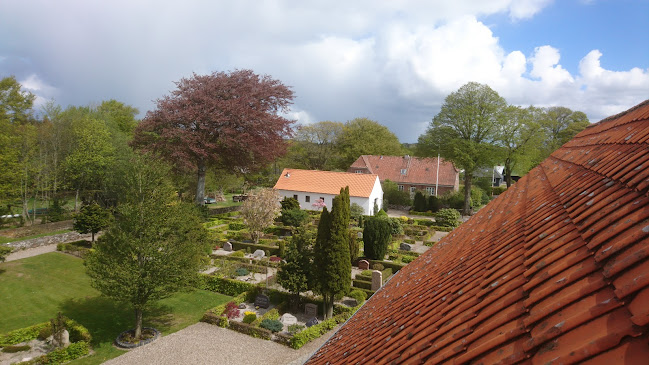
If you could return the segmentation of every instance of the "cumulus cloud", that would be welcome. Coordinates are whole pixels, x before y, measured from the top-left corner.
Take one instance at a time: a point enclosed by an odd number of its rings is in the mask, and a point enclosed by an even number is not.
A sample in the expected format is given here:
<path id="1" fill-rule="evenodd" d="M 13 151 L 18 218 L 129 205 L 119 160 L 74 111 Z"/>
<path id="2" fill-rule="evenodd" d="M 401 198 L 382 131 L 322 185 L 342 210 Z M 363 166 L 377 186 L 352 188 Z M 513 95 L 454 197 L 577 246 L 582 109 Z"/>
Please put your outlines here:
<path id="1" fill-rule="evenodd" d="M 495 31 L 480 20 L 484 16 L 502 14 L 515 21 L 525 21 L 551 4 L 551 0 L 485 0 L 323 1 L 294 2 L 282 0 L 260 2 L 254 0 L 206 2 L 195 0 L 180 3 L 168 1 L 137 1 L 90 2 L 33 0 L 29 2 L 6 2 L 0 12 L 0 34 L 11 34 L 11 39 L 0 39 L 0 77 L 12 73 L 42 100 L 54 97 L 63 105 L 82 105 L 112 98 L 131 104 L 144 113 L 155 106 L 153 102 L 175 88 L 173 81 L 198 73 L 246 68 L 280 79 L 295 90 L 296 99 L 289 117 L 307 123 L 323 120 L 345 121 L 358 117 L 369 117 L 387 125 L 404 142 L 415 141 L 442 104 L 445 96 L 469 81 L 487 83 L 511 103 L 542 106 L 561 105 L 586 112 L 592 120 L 597 120 L 636 104 L 649 94 L 649 71 L 637 68 L 626 71 L 606 70 L 600 63 L 601 53 L 594 49 L 581 60 L 578 73 L 572 74 L 561 63 L 561 52 L 551 44 L 538 44 L 531 54 L 503 48 Z"/>

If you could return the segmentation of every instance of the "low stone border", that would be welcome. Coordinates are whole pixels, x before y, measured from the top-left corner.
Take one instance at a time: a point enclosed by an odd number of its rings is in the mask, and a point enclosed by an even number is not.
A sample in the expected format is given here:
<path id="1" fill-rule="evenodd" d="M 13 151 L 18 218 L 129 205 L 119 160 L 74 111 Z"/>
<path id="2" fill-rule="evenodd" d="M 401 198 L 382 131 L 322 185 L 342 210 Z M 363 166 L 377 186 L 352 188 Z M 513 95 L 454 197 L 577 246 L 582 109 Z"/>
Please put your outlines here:
<path id="1" fill-rule="evenodd" d="M 136 343 L 129 343 L 120 341 L 120 339 L 124 334 L 135 331 L 135 329 L 131 329 L 123 332 L 116 338 L 115 343 L 120 347 L 130 349 L 139 347 L 147 344 L 152 342 L 160 337 L 160 333 L 157 329 L 149 327 L 143 327 L 143 331 L 146 330 L 150 330 L 155 333 L 153 337 Z"/>

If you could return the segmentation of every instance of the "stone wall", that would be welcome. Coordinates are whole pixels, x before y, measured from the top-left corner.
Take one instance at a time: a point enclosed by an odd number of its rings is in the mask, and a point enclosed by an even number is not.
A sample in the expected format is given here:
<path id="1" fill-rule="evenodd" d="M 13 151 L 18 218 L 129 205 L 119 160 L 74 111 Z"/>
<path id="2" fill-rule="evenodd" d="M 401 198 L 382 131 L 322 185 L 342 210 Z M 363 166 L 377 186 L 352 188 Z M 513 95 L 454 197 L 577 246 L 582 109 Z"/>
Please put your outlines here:
<path id="1" fill-rule="evenodd" d="M 80 234 L 76 232 L 68 232 L 50 236 L 41 237 L 20 241 L 16 241 L 6 244 L 11 247 L 15 250 L 33 248 L 53 244 L 63 243 L 75 241 L 85 239 L 90 240 L 92 234 Z"/>

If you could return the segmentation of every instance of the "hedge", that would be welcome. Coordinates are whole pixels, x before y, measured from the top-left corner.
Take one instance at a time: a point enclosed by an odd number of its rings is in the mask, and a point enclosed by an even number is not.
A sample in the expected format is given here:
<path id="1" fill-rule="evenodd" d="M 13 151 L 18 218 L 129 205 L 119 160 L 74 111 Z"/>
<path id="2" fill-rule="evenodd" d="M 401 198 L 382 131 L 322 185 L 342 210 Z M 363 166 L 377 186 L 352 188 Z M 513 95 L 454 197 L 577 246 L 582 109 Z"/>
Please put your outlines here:
<path id="1" fill-rule="evenodd" d="M 246 243 L 233 240 L 230 240 L 234 251 L 238 250 L 250 248 L 252 254 L 255 250 L 261 250 L 265 252 L 268 251 L 272 255 L 280 255 L 280 250 L 278 246 L 262 245 L 263 244 Z"/>
<path id="2" fill-rule="evenodd" d="M 294 335 L 290 341 L 290 346 L 294 349 L 299 349 L 307 343 L 318 338 L 335 327 L 339 324 L 343 323 L 353 315 L 360 307 L 360 305 L 347 312 L 345 312 L 335 316 L 320 323 L 312 326 Z"/>
<path id="3" fill-rule="evenodd" d="M 262 266 L 266 266 L 274 268 L 278 268 L 281 266 L 281 262 L 275 262 L 263 260 L 257 260 L 249 258 L 243 257 L 237 257 L 230 255 L 222 255 L 210 254 L 210 257 L 215 260 L 222 259 L 241 262 L 245 263 L 250 264 L 250 260 L 253 260 L 254 265 Z"/>
<path id="4" fill-rule="evenodd" d="M 90 241 L 82 240 L 66 243 L 61 243 L 57 244 L 57 251 L 59 251 L 73 255 L 81 258 L 85 258 L 91 250 L 92 244 Z"/>
<path id="5" fill-rule="evenodd" d="M 228 318 L 222 315 L 226 307 L 227 302 L 223 304 L 218 306 L 217 306 L 206 311 L 201 319 L 201 321 L 219 326 L 224 328 L 228 326 Z M 246 300 L 246 293 L 241 293 L 233 298 L 232 301 L 238 305 Z"/>
<path id="6" fill-rule="evenodd" d="M 92 339 L 88 330 L 77 322 L 70 319 L 65 319 L 65 324 L 69 333 L 69 338 L 72 343 L 67 348 L 56 350 L 27 362 L 23 362 L 20 364 L 57 364 L 67 362 L 89 354 L 89 343 Z M 24 328 L 15 330 L 0 336 L 0 347 L 4 347 L 17 344 L 18 343 L 30 341 L 39 337 L 39 333 L 47 331 L 50 326 L 50 322 L 45 322 Z"/>
<path id="7" fill-rule="evenodd" d="M 375 260 L 369 260 L 369 261 L 372 267 L 375 264 L 380 264 L 384 266 L 384 270 L 386 268 L 391 268 L 394 274 L 395 273 L 396 273 L 401 269 L 406 266 L 405 264 L 401 264 L 387 261 Z"/>
<path id="8" fill-rule="evenodd" d="M 272 332 L 269 330 L 263 328 L 257 327 L 251 325 L 236 321 L 230 321 L 228 328 L 248 335 L 253 337 L 262 339 L 266 340 L 270 340 L 272 337 Z"/>
<path id="9" fill-rule="evenodd" d="M 230 296 L 236 296 L 256 288 L 255 284 L 248 283 L 237 280 L 227 279 L 201 273 L 198 288 L 201 289 L 216 292 Z"/>
<path id="10" fill-rule="evenodd" d="M 352 282 L 352 287 L 354 288 L 358 288 L 363 289 L 370 290 L 372 289 L 372 285 L 371 281 L 366 281 L 357 279 L 353 279 Z"/>

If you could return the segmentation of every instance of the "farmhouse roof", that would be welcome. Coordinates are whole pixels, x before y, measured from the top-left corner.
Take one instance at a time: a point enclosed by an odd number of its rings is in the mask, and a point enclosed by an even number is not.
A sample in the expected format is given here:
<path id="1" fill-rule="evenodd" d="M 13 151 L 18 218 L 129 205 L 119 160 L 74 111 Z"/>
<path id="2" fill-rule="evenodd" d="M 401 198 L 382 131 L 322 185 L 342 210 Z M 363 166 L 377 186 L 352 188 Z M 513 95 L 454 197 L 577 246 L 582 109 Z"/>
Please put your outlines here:
<path id="1" fill-rule="evenodd" d="M 532 363 L 645 364 L 649 356 L 649 100 L 632 109 L 588 127 L 470 219 L 394 276 L 309 360 L 308 364 L 419 363 L 512 363 L 523 361 Z"/>
<path id="2" fill-rule="evenodd" d="M 358 174 L 343 172 L 293 169 L 285 168 L 274 187 L 276 189 L 337 195 L 340 193 L 340 189 L 349 186 L 350 192 L 350 196 L 363 197 L 370 197 L 378 176 L 374 174 Z"/>
<path id="3" fill-rule="evenodd" d="M 394 182 L 398 182 L 416 184 L 434 185 L 436 181 L 437 169 L 437 158 L 422 158 L 407 156 L 395 156 L 361 155 L 351 166 L 348 171 L 352 172 L 359 169 L 365 169 L 371 173 L 378 175 L 381 181 L 388 179 Z M 459 172 L 450 162 L 440 159 L 439 174 L 439 185 L 454 186 Z"/>

